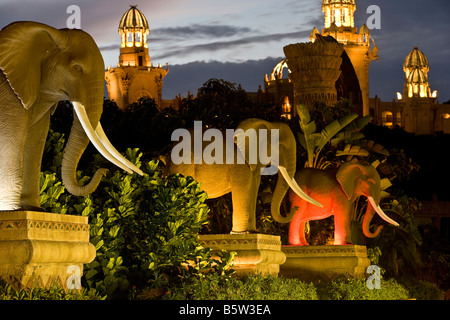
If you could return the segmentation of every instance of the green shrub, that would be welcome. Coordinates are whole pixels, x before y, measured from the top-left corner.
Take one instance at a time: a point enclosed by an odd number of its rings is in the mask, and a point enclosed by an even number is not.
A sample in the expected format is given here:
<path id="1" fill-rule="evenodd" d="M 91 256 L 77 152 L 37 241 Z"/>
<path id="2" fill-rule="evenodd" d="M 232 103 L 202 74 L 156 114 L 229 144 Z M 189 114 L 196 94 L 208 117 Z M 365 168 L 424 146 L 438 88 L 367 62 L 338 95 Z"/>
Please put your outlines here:
<path id="1" fill-rule="evenodd" d="M 141 161 L 142 153 L 137 149 L 128 149 L 125 156 L 144 172 L 143 176 L 131 174 L 110 167 L 110 172 L 93 194 L 85 197 L 74 197 L 67 193 L 59 178 L 61 161 L 47 161 L 43 168 L 51 168 L 41 174 L 41 191 L 40 196 L 41 206 L 48 212 L 89 216 L 90 240 L 96 249 L 96 258 L 84 267 L 84 275 L 81 281 L 84 287 L 95 289 L 111 298 L 125 298 L 132 289 L 152 288 L 156 292 L 164 294 L 169 286 L 175 286 L 193 273 L 185 270 L 199 272 L 204 267 L 212 263 L 209 249 L 199 247 L 198 234 L 202 227 L 207 221 L 208 208 L 205 202 L 207 196 L 193 178 L 176 175 L 164 176 L 156 161 Z M 45 151 L 59 160 L 64 142 L 64 136 L 50 132 Z M 93 157 L 94 161 L 92 168 L 105 165 L 105 160 L 98 155 Z M 77 177 L 81 184 L 89 181 L 90 177 L 77 172 Z M 196 267 L 188 266 L 193 260 Z"/>
<path id="2" fill-rule="evenodd" d="M 167 299 L 210 300 L 318 300 L 318 296 L 314 285 L 305 283 L 297 279 L 289 279 L 282 277 L 255 275 L 239 276 L 223 277 L 216 273 L 210 273 L 204 277 L 198 278 L 194 281 L 174 292 L 166 296 Z"/>
<path id="3" fill-rule="evenodd" d="M 400 300 L 409 299 L 410 297 L 408 290 L 398 283 L 393 279 L 386 280 L 381 278 L 381 289 L 368 289 L 366 283 L 366 279 L 358 279 L 341 277 L 325 285 L 325 287 L 321 289 L 322 295 L 321 299 L 328 300 Z"/>
<path id="4" fill-rule="evenodd" d="M 406 281 L 400 281 L 409 291 L 411 297 L 417 300 L 445 300 L 445 292 L 437 287 L 438 286 L 433 283 L 426 281 L 418 280 L 420 281 L 414 280 L 410 280 Z"/>
<path id="5" fill-rule="evenodd" d="M 80 291 L 76 290 L 71 290 L 65 291 L 59 287 L 52 287 L 47 290 L 42 289 L 38 288 L 34 289 L 23 289 L 17 290 L 13 289 L 10 285 L 0 280 L 0 300 L 103 300 L 107 297 L 103 295 L 94 290 L 89 290 L 85 288 Z"/>
<path id="6" fill-rule="evenodd" d="M 202 257 L 203 248 L 199 248 L 198 232 L 206 221 L 207 207 L 204 202 L 207 196 L 192 178 L 175 175 L 163 177 L 156 161 L 150 161 L 145 166 L 143 176 L 130 175 L 117 171 L 104 178 L 104 186 L 102 190 L 85 199 L 78 209 L 84 215 L 89 215 L 91 228 L 91 242 L 95 245 L 97 252 L 96 259 L 85 267 L 85 279 L 89 287 L 98 289 L 112 297 L 122 296 L 131 287 L 141 288 L 145 286 L 151 287 L 156 292 L 164 293 L 169 285 L 180 281 L 180 275 L 189 261 Z M 137 155 L 137 150 L 127 150 L 128 159 L 133 159 L 136 164 L 140 165 L 140 155 Z"/>

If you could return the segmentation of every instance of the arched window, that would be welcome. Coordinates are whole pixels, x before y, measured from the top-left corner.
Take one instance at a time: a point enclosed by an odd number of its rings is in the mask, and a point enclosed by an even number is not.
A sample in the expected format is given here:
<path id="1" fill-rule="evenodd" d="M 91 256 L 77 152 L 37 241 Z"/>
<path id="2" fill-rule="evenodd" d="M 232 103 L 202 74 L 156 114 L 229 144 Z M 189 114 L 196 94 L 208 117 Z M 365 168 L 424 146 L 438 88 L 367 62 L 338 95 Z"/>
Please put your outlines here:
<path id="1" fill-rule="evenodd" d="M 133 45 L 133 41 L 134 33 L 132 32 L 127 32 L 127 47 L 132 47 Z"/>
<path id="2" fill-rule="evenodd" d="M 283 101 L 281 111 L 281 116 L 286 118 L 287 119 L 291 119 L 291 113 L 292 109 L 291 105 L 287 96 L 285 96 L 282 101 Z"/>
<path id="3" fill-rule="evenodd" d="M 136 46 L 141 46 L 142 40 L 142 36 L 141 32 L 136 32 L 135 34 L 135 38 Z"/>
<path id="4" fill-rule="evenodd" d="M 401 124 L 402 116 L 400 111 L 397 111 L 396 114 L 396 122 L 399 126 Z"/>
<path id="5" fill-rule="evenodd" d="M 382 122 L 383 126 L 387 126 L 389 127 L 393 126 L 393 113 L 390 111 L 383 111 L 382 114 Z"/>

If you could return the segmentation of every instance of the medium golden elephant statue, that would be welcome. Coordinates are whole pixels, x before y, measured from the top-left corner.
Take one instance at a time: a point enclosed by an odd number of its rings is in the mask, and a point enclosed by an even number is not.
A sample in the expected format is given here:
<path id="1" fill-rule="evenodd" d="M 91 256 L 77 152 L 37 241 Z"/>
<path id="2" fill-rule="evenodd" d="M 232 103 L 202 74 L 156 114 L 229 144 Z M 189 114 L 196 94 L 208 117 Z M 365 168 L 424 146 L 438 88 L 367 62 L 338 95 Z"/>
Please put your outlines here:
<path id="1" fill-rule="evenodd" d="M 380 177 L 375 167 L 371 165 L 363 165 L 355 163 L 347 163 L 337 169 L 323 170 L 312 168 L 305 168 L 295 174 L 295 179 L 298 184 L 308 195 L 321 203 L 323 207 L 312 206 L 294 193 L 289 193 L 291 208 L 295 215 L 289 226 L 289 244 L 298 246 L 307 245 L 304 229 L 307 221 L 324 219 L 333 215 L 335 228 L 334 241 L 335 245 L 351 244 L 351 211 L 355 202 L 361 196 L 367 197 L 369 203 L 364 216 L 362 228 L 365 236 L 372 238 L 377 236 L 383 227 L 379 225 L 375 232 L 370 232 L 370 224 L 376 211 L 385 221 L 397 226 L 397 222 L 388 217 L 382 210 L 379 205 L 381 193 L 380 184 Z"/>
<path id="2" fill-rule="evenodd" d="M 275 221 L 282 223 L 287 223 L 292 219 L 293 215 L 285 217 L 280 212 L 280 205 L 290 186 L 303 199 L 317 205 L 321 205 L 309 197 L 298 187 L 293 179 L 296 168 L 296 141 L 291 129 L 284 123 L 273 123 L 259 119 L 247 119 L 239 124 L 230 139 L 224 138 L 230 135 L 216 130 L 215 139 L 203 139 L 202 145 L 197 147 L 203 153 L 215 145 L 215 161 L 196 161 L 195 152 L 191 152 L 190 156 L 186 157 L 178 163 L 174 163 L 174 156 L 181 151 L 180 144 L 185 143 L 184 153 L 196 149 L 193 138 L 186 144 L 185 139 L 196 135 L 192 130 L 184 137 L 182 142 L 175 144 L 172 150 L 169 172 L 191 176 L 202 185 L 202 189 L 207 193 L 209 198 L 216 198 L 232 192 L 232 228 L 231 233 L 238 233 L 257 232 L 255 212 L 258 191 L 263 170 L 273 170 L 270 174 L 279 174 L 271 205 L 271 212 Z M 261 161 L 270 154 L 271 161 Z M 205 136 L 212 131 L 206 130 Z M 262 151 L 265 155 L 261 157 Z"/>

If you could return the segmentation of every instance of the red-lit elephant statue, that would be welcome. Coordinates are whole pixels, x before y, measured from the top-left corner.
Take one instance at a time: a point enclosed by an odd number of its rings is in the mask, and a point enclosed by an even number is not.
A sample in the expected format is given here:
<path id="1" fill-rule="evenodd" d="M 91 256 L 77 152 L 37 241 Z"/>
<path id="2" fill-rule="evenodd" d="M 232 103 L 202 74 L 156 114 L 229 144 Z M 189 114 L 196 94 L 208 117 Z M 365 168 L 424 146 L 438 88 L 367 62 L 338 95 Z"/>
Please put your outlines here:
<path id="1" fill-rule="evenodd" d="M 343 164 L 339 169 L 323 170 L 312 168 L 306 168 L 296 173 L 294 178 L 299 186 L 311 197 L 321 203 L 324 207 L 313 206 L 301 199 L 295 193 L 289 192 L 292 211 L 297 209 L 289 228 L 289 241 L 291 245 L 308 245 L 305 237 L 304 228 L 307 221 L 323 219 L 333 215 L 335 228 L 334 241 L 335 245 L 351 244 L 351 212 L 354 203 L 361 196 L 366 196 L 369 202 L 366 210 L 363 222 L 363 231 L 365 236 L 371 238 L 376 237 L 383 227 L 379 225 L 375 232 L 371 232 L 369 228 L 375 211 L 386 221 L 394 225 L 398 226 L 397 222 L 388 217 L 381 209 L 379 205 L 381 192 L 380 187 L 380 177 L 376 169 L 371 165 L 364 165 L 353 163 Z"/>

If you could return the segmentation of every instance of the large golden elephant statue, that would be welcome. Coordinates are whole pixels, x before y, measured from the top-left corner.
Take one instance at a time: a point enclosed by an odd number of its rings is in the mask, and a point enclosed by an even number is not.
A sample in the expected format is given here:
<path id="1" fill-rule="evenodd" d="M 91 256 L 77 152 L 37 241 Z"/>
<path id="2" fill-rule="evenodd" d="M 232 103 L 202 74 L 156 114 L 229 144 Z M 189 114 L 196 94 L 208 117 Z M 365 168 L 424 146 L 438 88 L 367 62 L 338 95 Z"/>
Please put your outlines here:
<path id="1" fill-rule="evenodd" d="M 67 190 L 74 195 L 87 195 L 95 190 L 107 170 L 98 169 L 89 183 L 81 186 L 75 177 L 79 160 L 90 140 L 103 156 L 116 165 L 130 173 L 133 171 L 142 174 L 140 170 L 116 151 L 106 137 L 99 121 L 103 107 L 104 85 L 104 64 L 102 56 L 93 38 L 83 30 L 58 29 L 36 22 L 15 22 L 0 30 L 0 210 L 41 210 L 39 202 L 39 176 L 46 137 L 49 129 L 50 118 L 59 101 L 70 100 L 74 110 L 74 119 L 62 161 L 62 179 Z"/>

